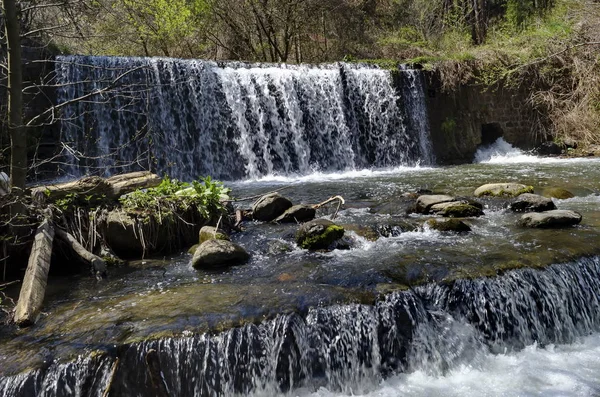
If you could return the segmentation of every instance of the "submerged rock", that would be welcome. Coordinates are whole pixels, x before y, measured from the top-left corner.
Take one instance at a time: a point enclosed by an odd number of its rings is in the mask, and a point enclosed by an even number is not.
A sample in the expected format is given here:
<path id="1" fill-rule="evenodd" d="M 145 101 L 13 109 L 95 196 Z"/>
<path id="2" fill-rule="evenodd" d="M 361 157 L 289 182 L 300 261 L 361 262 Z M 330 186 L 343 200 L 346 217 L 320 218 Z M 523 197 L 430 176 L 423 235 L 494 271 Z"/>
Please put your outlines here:
<path id="1" fill-rule="evenodd" d="M 449 202 L 437 204 L 431 207 L 430 212 L 446 217 L 454 218 L 473 217 L 478 217 L 484 215 L 484 214 L 481 208 L 466 202 L 462 201 L 452 201 L 454 202 Z"/>
<path id="2" fill-rule="evenodd" d="M 516 197 L 524 193 L 533 193 L 534 191 L 533 187 L 517 183 L 494 183 L 481 186 L 475 190 L 474 195 L 478 197 L 486 196 L 501 197 Z"/>
<path id="3" fill-rule="evenodd" d="M 424 214 L 428 214 L 433 206 L 438 204 L 455 201 L 454 197 L 447 195 L 422 195 L 417 198 L 416 207 L 416 212 Z"/>
<path id="4" fill-rule="evenodd" d="M 471 228 L 467 224 L 462 221 L 458 219 L 443 219 L 445 220 L 437 219 L 431 219 L 426 222 L 427 226 L 432 229 L 437 231 L 446 232 L 457 232 L 459 233 L 470 232 Z"/>
<path id="5" fill-rule="evenodd" d="M 207 241 L 212 239 L 223 240 L 230 240 L 229 236 L 225 232 L 221 230 L 217 230 L 217 228 L 212 226 L 205 226 L 200 229 L 199 235 L 199 245 Z"/>
<path id="6" fill-rule="evenodd" d="M 565 189 L 561 188 L 547 188 L 542 191 L 542 194 L 544 197 L 562 199 L 567 199 L 575 197 L 575 195 L 569 191 Z"/>
<path id="7" fill-rule="evenodd" d="M 293 205 L 290 200 L 276 193 L 271 193 L 260 198 L 253 204 L 252 208 L 253 218 L 260 221 L 269 222 L 274 220 L 282 214 Z"/>
<path id="8" fill-rule="evenodd" d="M 216 268 L 233 265 L 239 265 L 247 262 L 250 256 L 244 248 L 230 241 L 226 240 L 211 239 L 204 242 L 197 248 L 192 259 L 192 266 L 197 269 L 207 269 Z"/>
<path id="9" fill-rule="evenodd" d="M 561 154 L 563 150 L 561 146 L 555 142 L 550 141 L 542 143 L 542 144 L 536 148 L 536 152 L 540 155 L 546 156 L 555 155 L 559 155 Z"/>
<path id="10" fill-rule="evenodd" d="M 538 213 L 524 214 L 518 222 L 519 226 L 534 228 L 557 228 L 573 226 L 580 223 L 582 219 L 582 215 L 574 211 L 566 210 L 554 210 Z"/>
<path id="11" fill-rule="evenodd" d="M 556 209 L 556 206 L 553 201 L 549 198 L 544 197 L 539 195 L 529 193 L 525 193 L 518 196 L 515 201 L 511 203 L 509 208 L 514 212 L 541 212 L 548 211 Z"/>
<path id="12" fill-rule="evenodd" d="M 312 207 L 308 205 L 294 205 L 286 210 L 283 214 L 275 219 L 275 222 L 282 223 L 302 223 L 310 221 L 314 219 L 316 215 L 316 210 Z"/>
<path id="13" fill-rule="evenodd" d="M 306 223 L 301 226 L 296 235 L 296 242 L 300 247 L 311 250 L 328 249 L 338 240 L 344 236 L 344 228 L 326 219 L 318 219 Z"/>

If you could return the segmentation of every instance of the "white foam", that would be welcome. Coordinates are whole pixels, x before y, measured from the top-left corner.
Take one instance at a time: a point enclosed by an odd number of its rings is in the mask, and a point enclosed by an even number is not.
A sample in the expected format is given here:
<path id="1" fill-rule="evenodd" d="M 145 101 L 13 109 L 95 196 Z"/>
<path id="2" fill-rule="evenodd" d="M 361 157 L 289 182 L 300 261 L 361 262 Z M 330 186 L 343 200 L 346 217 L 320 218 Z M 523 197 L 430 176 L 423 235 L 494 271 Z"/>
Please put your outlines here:
<path id="1" fill-rule="evenodd" d="M 374 169 L 369 169 L 349 170 L 329 173 L 317 171 L 307 175 L 268 175 L 263 177 L 252 179 L 243 180 L 242 183 L 271 182 L 291 183 L 298 182 L 317 182 L 334 181 L 347 179 L 364 178 L 368 178 L 398 174 L 403 174 L 433 170 L 434 168 L 417 165 L 413 167 L 401 166 L 392 168 Z"/>
<path id="2" fill-rule="evenodd" d="M 534 345 L 514 354 L 488 355 L 476 365 L 463 365 L 452 370 L 444 376 L 433 376 L 422 371 L 395 376 L 369 389 L 365 396 L 381 397 L 407 395 L 414 396 L 435 396 L 439 395 L 463 397 L 474 396 L 586 396 L 598 395 L 600 388 L 600 334 L 595 334 L 576 343 L 569 345 L 548 346 L 544 348 Z M 344 395 L 321 388 L 317 392 L 300 394 L 304 396 L 340 396 Z"/>

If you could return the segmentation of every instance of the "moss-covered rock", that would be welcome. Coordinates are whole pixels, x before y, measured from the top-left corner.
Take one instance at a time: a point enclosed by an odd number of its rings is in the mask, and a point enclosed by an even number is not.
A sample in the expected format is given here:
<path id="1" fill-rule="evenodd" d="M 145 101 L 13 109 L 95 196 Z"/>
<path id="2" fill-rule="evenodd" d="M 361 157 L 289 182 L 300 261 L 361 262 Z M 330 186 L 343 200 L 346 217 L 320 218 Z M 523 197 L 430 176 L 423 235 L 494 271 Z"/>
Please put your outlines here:
<path id="1" fill-rule="evenodd" d="M 549 187 L 551 188 L 545 188 L 542 192 L 542 196 L 550 198 L 563 199 L 567 199 L 575 197 L 575 195 L 566 189 L 554 187 Z"/>
<path id="2" fill-rule="evenodd" d="M 200 244 L 197 244 L 193 245 L 193 246 L 189 248 L 188 253 L 193 255 L 196 251 Z"/>
<path id="3" fill-rule="evenodd" d="M 461 233 L 470 232 L 471 228 L 467 224 L 462 221 L 458 219 L 443 219 L 445 220 L 437 219 L 431 219 L 426 222 L 426 224 L 428 227 L 434 230 L 442 232 L 454 232 Z"/>
<path id="4" fill-rule="evenodd" d="M 212 226 L 205 226 L 200 229 L 199 235 L 199 245 L 207 241 L 212 239 L 223 240 L 230 240 L 230 238 L 225 232 L 221 230 L 217 230 L 217 228 Z"/>
<path id="5" fill-rule="evenodd" d="M 303 224 L 298 231 L 296 237 L 296 241 L 299 246 L 305 249 L 314 250 L 327 249 L 331 247 L 335 242 L 343 237 L 345 231 L 343 227 L 339 226 L 328 220 L 324 219 L 317 219 Z"/>
<path id="6" fill-rule="evenodd" d="M 475 190 L 474 195 L 478 197 L 486 196 L 499 197 L 516 197 L 524 193 L 534 193 L 534 187 L 516 183 L 493 183 L 491 184 L 486 184 L 481 186 Z"/>
<path id="7" fill-rule="evenodd" d="M 433 206 L 443 203 L 456 201 L 454 197 L 447 195 L 423 195 L 417 198 L 416 205 L 416 212 L 424 214 L 428 214 Z"/>

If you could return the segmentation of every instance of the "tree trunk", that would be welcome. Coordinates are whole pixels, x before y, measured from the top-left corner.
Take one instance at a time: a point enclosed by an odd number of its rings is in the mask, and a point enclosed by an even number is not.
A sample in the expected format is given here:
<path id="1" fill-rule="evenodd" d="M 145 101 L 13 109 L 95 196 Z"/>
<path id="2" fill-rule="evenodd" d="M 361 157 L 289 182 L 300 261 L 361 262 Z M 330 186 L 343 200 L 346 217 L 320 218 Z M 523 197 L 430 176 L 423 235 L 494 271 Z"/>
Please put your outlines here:
<path id="1" fill-rule="evenodd" d="M 24 278 L 14 316 L 15 323 L 20 326 L 28 326 L 35 323 L 43 304 L 47 282 L 52 250 L 54 235 L 54 227 L 47 219 L 38 227 L 31 252 L 27 269 Z"/>
<path id="2" fill-rule="evenodd" d="M 5 31 L 7 43 L 8 63 L 8 124 L 11 140 L 11 162 L 10 166 L 11 182 L 12 191 L 17 195 L 22 195 L 24 191 L 27 171 L 27 139 L 23 122 L 22 109 L 23 105 L 22 88 L 22 65 L 20 31 L 20 23 L 17 11 L 16 0 L 2 0 L 3 11 L 5 18 Z"/>

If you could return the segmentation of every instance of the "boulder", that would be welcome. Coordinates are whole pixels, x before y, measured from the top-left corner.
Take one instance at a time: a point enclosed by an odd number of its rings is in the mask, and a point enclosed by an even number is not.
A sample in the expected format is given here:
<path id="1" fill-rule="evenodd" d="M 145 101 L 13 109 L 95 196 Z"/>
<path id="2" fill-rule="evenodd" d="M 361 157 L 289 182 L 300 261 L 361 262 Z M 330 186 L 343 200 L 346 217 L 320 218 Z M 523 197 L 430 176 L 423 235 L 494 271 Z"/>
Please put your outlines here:
<path id="1" fill-rule="evenodd" d="M 575 197 L 574 194 L 567 190 L 562 188 L 545 188 L 542 192 L 543 197 L 562 199 L 567 199 Z"/>
<path id="2" fill-rule="evenodd" d="M 138 225 L 135 219 L 123 211 L 119 210 L 114 210 L 107 213 L 105 228 L 105 234 L 106 242 L 119 258 L 132 258 L 141 257 L 144 253 L 144 247 L 139 238 Z"/>
<path id="3" fill-rule="evenodd" d="M 428 227 L 434 230 L 442 232 L 455 232 L 459 233 L 470 232 L 471 228 L 467 224 L 462 221 L 458 219 L 431 219 L 426 222 L 426 224 Z"/>
<path id="4" fill-rule="evenodd" d="M 282 214 L 293 205 L 291 201 L 277 193 L 271 193 L 260 198 L 253 204 L 252 208 L 253 218 L 260 221 L 269 222 L 274 220 Z"/>
<path id="5" fill-rule="evenodd" d="M 344 228 L 326 219 L 317 219 L 306 223 L 301 226 L 296 235 L 296 242 L 300 247 L 311 250 L 328 249 L 338 240 L 344 236 Z"/>
<path id="6" fill-rule="evenodd" d="M 442 203 L 455 201 L 454 197 L 447 195 L 422 195 L 417 198 L 416 207 L 416 212 L 424 214 L 428 214 L 432 206 Z"/>
<path id="7" fill-rule="evenodd" d="M 562 147 L 558 144 L 556 142 L 548 141 L 550 142 L 545 142 L 543 143 L 538 147 L 536 149 L 537 154 L 544 156 L 556 155 L 560 155 L 562 152 Z"/>
<path id="8" fill-rule="evenodd" d="M 567 137 L 562 139 L 562 145 L 567 149 L 577 149 L 578 145 L 578 143 L 575 139 Z"/>
<path id="9" fill-rule="evenodd" d="M 280 223 L 302 223 L 310 221 L 314 219 L 316 215 L 316 210 L 312 207 L 308 205 L 294 205 L 286 210 L 284 213 L 275 219 L 275 222 Z"/>
<path id="10" fill-rule="evenodd" d="M 533 193 L 534 190 L 532 186 L 527 186 L 522 184 L 514 183 L 494 183 L 481 186 L 475 190 L 474 195 L 478 197 L 486 196 L 501 197 L 516 197 L 524 193 Z"/>
<path id="11" fill-rule="evenodd" d="M 582 217 L 578 212 L 567 210 L 553 210 L 539 213 L 531 213 L 523 215 L 518 222 L 518 226 L 533 228 L 558 228 L 571 226 L 581 223 Z"/>
<path id="12" fill-rule="evenodd" d="M 525 193 L 520 195 L 510 204 L 509 208 L 514 212 L 542 212 L 557 209 L 552 199 L 544 197 L 539 195 L 529 193 Z"/>
<path id="13" fill-rule="evenodd" d="M 188 253 L 193 255 L 196 251 L 200 244 L 196 244 L 194 245 L 188 249 Z"/>
<path id="14" fill-rule="evenodd" d="M 429 211 L 445 217 L 455 218 L 474 217 L 478 217 L 484 215 L 482 209 L 476 206 L 470 204 L 463 201 L 454 201 L 452 202 L 440 203 L 432 206 Z"/>
<path id="15" fill-rule="evenodd" d="M 224 232 L 212 226 L 205 226 L 200 229 L 199 235 L 199 245 L 206 241 L 213 239 L 224 240 L 230 240 L 229 236 Z"/>
<path id="16" fill-rule="evenodd" d="M 197 269 L 210 269 L 233 265 L 238 265 L 247 262 L 250 256 L 244 248 L 230 241 L 226 240 L 211 239 L 204 242 L 196 249 L 192 259 L 192 266 Z"/>

